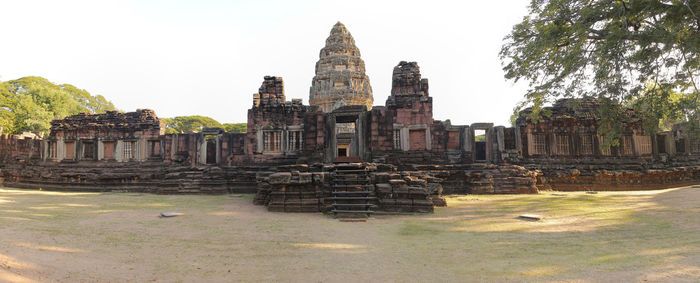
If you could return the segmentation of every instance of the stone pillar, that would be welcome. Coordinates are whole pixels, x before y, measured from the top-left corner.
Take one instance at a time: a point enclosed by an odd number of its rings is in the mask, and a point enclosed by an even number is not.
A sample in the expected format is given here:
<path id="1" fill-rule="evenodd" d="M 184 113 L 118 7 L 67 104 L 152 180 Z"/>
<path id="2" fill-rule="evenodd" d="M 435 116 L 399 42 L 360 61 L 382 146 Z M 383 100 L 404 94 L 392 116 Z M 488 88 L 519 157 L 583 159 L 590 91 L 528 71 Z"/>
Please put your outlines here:
<path id="1" fill-rule="evenodd" d="M 215 146 L 216 144 L 216 150 L 215 161 L 217 165 L 220 165 L 222 161 L 222 152 L 221 143 L 222 135 L 220 134 L 216 136 L 216 141 Z"/>
<path id="2" fill-rule="evenodd" d="M 497 138 L 498 150 L 499 152 L 503 152 L 505 150 L 504 139 L 504 126 L 497 126 L 496 129 Z"/>
<path id="3" fill-rule="evenodd" d="M 520 129 L 521 128 L 516 126 L 515 128 L 514 126 L 515 143 L 516 149 L 518 153 L 520 158 L 523 158 L 524 155 L 522 149 L 522 139 Z"/>
<path id="4" fill-rule="evenodd" d="M 326 152 L 326 162 L 333 162 L 337 156 L 337 149 L 336 126 L 336 117 L 332 115 L 329 115 L 326 126 L 329 134 L 330 134 L 329 139 L 329 146 Z"/>
<path id="5" fill-rule="evenodd" d="M 496 141 L 497 147 L 494 151 L 493 161 L 496 162 L 500 163 L 503 159 L 503 152 L 505 151 L 504 134 L 504 126 L 498 126 L 494 128 L 496 135 Z"/>
<path id="6" fill-rule="evenodd" d="M 97 160 L 103 160 L 104 158 L 104 146 L 103 141 L 100 137 L 97 141 Z"/>
<path id="7" fill-rule="evenodd" d="M 121 140 L 117 140 L 115 143 L 115 160 L 118 162 L 122 162 L 124 161 L 123 156 L 124 158 L 124 142 Z"/>
<path id="8" fill-rule="evenodd" d="M 42 161 L 46 161 L 48 158 L 48 141 L 46 140 L 41 140 L 41 159 Z"/>
<path id="9" fill-rule="evenodd" d="M 198 139 L 197 148 L 197 159 L 199 164 L 206 164 L 206 158 L 207 144 L 206 139 L 204 135 L 201 134 L 197 136 L 199 140 Z"/>
<path id="10" fill-rule="evenodd" d="M 410 146 L 409 141 L 410 143 L 410 136 L 409 138 L 410 132 L 408 127 L 404 127 L 400 129 L 401 147 L 403 151 L 407 151 L 410 150 Z"/>
<path id="11" fill-rule="evenodd" d="M 288 133 L 286 125 L 283 125 L 281 130 L 279 131 L 280 139 L 280 152 L 284 154 L 284 153 L 288 152 L 287 143 L 288 137 Z"/>
<path id="12" fill-rule="evenodd" d="M 140 145 L 138 146 L 139 150 L 139 155 L 138 160 L 141 161 L 146 161 L 148 157 L 147 151 L 148 141 L 147 141 L 145 136 L 142 136 L 138 141 L 138 142 Z"/>
<path id="13" fill-rule="evenodd" d="M 59 161 L 63 160 L 65 157 L 65 147 L 64 138 L 61 137 L 56 140 L 56 160 Z"/>
<path id="14" fill-rule="evenodd" d="M 426 134 L 426 150 L 430 151 L 432 150 L 431 137 L 431 131 L 430 126 L 426 126 L 426 130 L 425 128 Z"/>
<path id="15" fill-rule="evenodd" d="M 464 132 L 464 138 L 463 147 L 465 152 L 471 152 L 473 147 L 474 147 L 474 131 L 470 126 L 466 126 Z"/>
<path id="16" fill-rule="evenodd" d="M 486 162 L 488 163 L 492 163 L 493 161 L 493 152 L 494 150 L 492 144 L 493 146 L 493 140 L 492 135 L 493 137 L 494 132 L 492 127 L 490 127 L 485 130 L 485 150 Z"/>
<path id="17" fill-rule="evenodd" d="M 674 156 L 676 153 L 676 148 L 675 141 L 673 137 L 673 133 L 669 131 L 670 132 L 666 132 L 664 136 L 665 138 L 666 151 L 669 156 Z"/>
<path id="18" fill-rule="evenodd" d="M 172 136 L 171 145 L 170 158 L 171 160 L 175 160 L 175 157 L 178 150 L 179 136 L 178 134 L 173 134 Z M 163 151 L 162 151 L 163 153 L 165 152 Z"/>
<path id="19" fill-rule="evenodd" d="M 256 136 L 256 144 L 255 153 L 263 153 L 264 147 L 264 133 L 261 127 L 257 127 Z"/>

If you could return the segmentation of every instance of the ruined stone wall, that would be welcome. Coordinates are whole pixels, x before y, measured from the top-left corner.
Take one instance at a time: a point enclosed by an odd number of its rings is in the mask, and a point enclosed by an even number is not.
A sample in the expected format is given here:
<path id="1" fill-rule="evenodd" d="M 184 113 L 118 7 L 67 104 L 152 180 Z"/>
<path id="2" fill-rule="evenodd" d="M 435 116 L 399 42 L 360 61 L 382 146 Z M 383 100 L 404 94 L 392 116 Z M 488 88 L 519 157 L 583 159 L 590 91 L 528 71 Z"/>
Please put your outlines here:
<path id="1" fill-rule="evenodd" d="M 394 150 L 393 135 L 394 128 L 393 123 L 395 112 L 384 107 L 375 107 L 370 111 L 369 132 L 369 145 L 372 151 L 372 153 L 383 152 Z"/>
<path id="2" fill-rule="evenodd" d="M 28 138 L 18 135 L 14 135 L 0 134 L 0 162 L 5 163 L 10 162 L 14 162 L 18 160 L 26 160 L 41 159 L 41 140 L 34 138 Z"/>
<path id="3" fill-rule="evenodd" d="M 269 211 L 286 212 L 331 212 L 333 208 L 333 185 L 331 181 L 334 177 L 336 168 L 368 169 L 370 185 L 362 189 L 371 191 L 370 195 L 374 198 L 369 209 L 375 212 L 392 213 L 432 213 L 435 205 L 444 206 L 445 202 L 441 195 L 442 191 L 440 184 L 436 182 L 423 179 L 427 175 L 413 172 L 397 172 L 395 167 L 384 164 L 360 163 L 351 164 L 318 164 L 310 166 L 282 166 L 278 168 L 281 172 L 259 177 L 258 190 L 253 202 L 258 205 L 265 205 Z"/>
<path id="4" fill-rule="evenodd" d="M 238 165 L 242 165 L 250 161 L 245 151 L 245 142 L 246 134 L 238 133 L 226 133 L 222 131 L 215 134 L 197 133 L 175 134 L 167 134 L 159 137 L 163 144 L 163 154 L 149 159 L 155 161 L 161 160 L 166 163 L 172 163 L 180 165 L 194 166 L 203 164 L 227 166 Z M 214 145 L 219 149 L 214 149 L 219 156 L 218 162 L 211 162 L 200 155 L 208 153 L 206 147 Z M 210 141 L 203 149 L 205 141 Z"/>
<path id="5" fill-rule="evenodd" d="M 538 193 L 537 179 L 541 173 L 521 166 L 513 165 L 477 164 L 448 164 L 442 165 L 432 164 L 430 165 L 412 165 L 412 172 L 429 176 L 425 179 L 433 180 L 442 186 L 444 194 L 513 194 Z"/>
<path id="6" fill-rule="evenodd" d="M 147 109 L 139 109 L 134 112 L 123 113 L 118 111 L 108 111 L 103 114 L 91 114 L 83 113 L 52 121 L 51 126 L 50 137 L 66 137 L 81 138 L 104 137 L 112 137 L 116 138 L 124 136 L 158 136 L 164 134 L 164 126 L 153 110 Z"/>
<path id="7" fill-rule="evenodd" d="M 522 156 L 526 159 L 547 157 L 564 159 L 593 157 L 598 158 L 608 158 L 612 157 L 636 159 L 642 158 L 649 159 L 654 158 L 654 153 L 657 151 L 654 134 L 645 132 L 639 120 L 631 109 L 627 110 L 627 119 L 620 122 L 622 129 L 622 135 L 619 146 L 614 146 L 609 149 L 601 149 L 601 145 L 604 144 L 604 137 L 598 133 L 600 117 L 599 113 L 600 101 L 594 98 L 578 99 L 560 99 L 551 107 L 544 108 L 550 115 L 540 118 L 536 123 L 529 116 L 532 110 L 528 109 L 521 111 L 516 123 L 521 135 L 522 149 Z"/>
<path id="8" fill-rule="evenodd" d="M 300 99 L 295 99 L 291 101 L 284 101 L 283 83 L 282 78 L 266 76 L 258 94 L 254 94 L 254 106 L 248 110 L 248 128 L 245 140 L 247 160 L 257 163 L 276 164 L 293 164 L 299 162 L 308 162 L 321 159 L 325 141 L 325 116 L 316 107 L 303 105 Z"/>
<path id="9" fill-rule="evenodd" d="M 195 166 L 197 162 L 196 155 L 197 157 L 197 145 L 199 141 L 199 133 L 190 133 L 186 134 L 166 134 L 163 139 L 165 144 L 164 156 L 163 161 L 191 166 Z"/>
<path id="10" fill-rule="evenodd" d="M 248 112 L 248 130 L 246 134 L 225 133 L 222 129 L 206 128 L 199 133 L 163 134 L 163 125 L 151 109 L 125 113 L 113 111 L 102 114 L 80 114 L 53 121 L 51 134 L 44 141 L 0 134 L 0 181 L 9 186 L 63 190 L 107 191 L 112 190 L 146 191 L 160 193 L 203 193 L 252 192 L 256 180 L 295 164 L 300 172 L 322 172 L 326 169 L 308 169 L 308 165 L 327 161 L 335 149 L 333 125 L 341 118 L 356 117 L 358 155 L 364 160 L 379 164 L 391 164 L 404 180 L 412 176 L 440 185 L 446 193 L 534 193 L 541 189 L 568 190 L 618 190 L 662 188 L 691 183 L 700 183 L 700 141 L 685 128 L 651 134 L 644 131 L 631 112 L 629 121 L 624 121 L 622 145 L 606 150 L 600 150 L 601 138 L 597 133 L 596 100 L 571 101 L 562 99 L 549 109 L 552 114 L 536 124 L 529 119 L 527 109 L 519 117 L 514 128 L 507 128 L 489 123 L 474 123 L 469 126 L 452 125 L 449 121 L 434 121 L 432 115 L 432 99 L 429 95 L 427 80 L 421 78 L 416 62 L 401 62 L 393 71 L 392 92 L 386 104 L 365 112 L 364 106 L 344 106 L 331 113 L 323 113 L 315 106 L 303 105 L 299 99 L 285 101 L 283 78 L 267 76 L 253 100 L 253 106 Z M 293 188 L 301 190 L 319 189 L 303 181 L 307 177 L 299 175 Z M 479 153 L 475 141 L 475 130 L 485 130 L 486 138 Z M 406 196 L 403 186 L 388 185 L 382 189 Z"/>
<path id="11" fill-rule="evenodd" d="M 394 69 L 392 75 L 392 93 L 387 99 L 385 107 L 377 108 L 370 113 L 370 137 L 371 157 L 374 162 L 382 162 L 396 164 L 456 163 L 464 160 L 464 155 L 460 145 L 463 143 L 461 134 L 449 136 L 448 125 L 433 120 L 432 105 L 432 99 L 429 95 L 428 80 L 421 78 L 420 70 L 417 63 L 402 61 Z M 448 153 L 448 146 L 453 149 Z"/>
<path id="12" fill-rule="evenodd" d="M 620 164 L 601 163 L 597 164 L 588 164 L 584 166 L 571 164 L 526 165 L 529 169 L 538 171 L 543 173 L 538 178 L 538 187 L 545 190 L 576 191 L 591 190 L 600 191 L 648 190 L 670 188 L 684 185 L 700 183 L 700 165 L 672 166 L 663 166 L 656 164 L 634 163 Z"/>
<path id="13" fill-rule="evenodd" d="M 143 162 L 128 162 L 124 163 L 93 161 L 82 161 L 80 162 L 20 162 L 4 163 L 0 165 L 0 185 L 18 188 L 38 189 L 64 191 L 83 191 L 104 192 L 117 191 L 144 192 L 164 194 L 211 194 L 234 193 L 250 193 L 255 192 L 256 184 L 256 175 L 269 169 L 265 166 L 184 166 L 151 161 Z"/>
<path id="14" fill-rule="evenodd" d="M 563 99 L 558 101 L 551 107 L 544 108 L 551 114 L 534 123 L 529 117 L 530 109 L 524 110 L 516 122 L 521 142 L 521 154 L 514 154 L 506 150 L 505 162 L 511 162 L 542 173 L 538 178 L 538 186 L 542 189 L 567 190 L 631 190 L 667 188 L 685 184 L 700 182 L 697 172 L 700 165 L 700 155 L 697 159 L 692 153 L 678 154 L 677 143 L 685 146 L 683 142 L 676 142 L 684 135 L 670 132 L 654 134 L 645 131 L 631 109 L 626 110 L 626 120 L 621 120 L 622 134 L 618 145 L 605 149 L 600 147 L 604 142 L 604 137 L 597 132 L 599 125 L 599 100 L 591 98 L 581 100 Z M 512 140 L 509 133 L 504 140 L 509 144 Z"/>

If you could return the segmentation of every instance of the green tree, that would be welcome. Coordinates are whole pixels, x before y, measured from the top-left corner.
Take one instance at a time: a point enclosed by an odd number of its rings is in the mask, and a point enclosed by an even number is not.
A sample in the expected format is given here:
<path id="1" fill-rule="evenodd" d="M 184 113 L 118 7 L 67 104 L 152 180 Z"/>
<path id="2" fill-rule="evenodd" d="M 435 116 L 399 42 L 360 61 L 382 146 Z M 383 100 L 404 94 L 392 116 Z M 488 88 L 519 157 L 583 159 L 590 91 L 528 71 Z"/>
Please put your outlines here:
<path id="1" fill-rule="evenodd" d="M 602 0 L 531 0 L 528 13 L 506 38 L 499 55 L 503 63 L 506 78 L 515 81 L 526 79 L 529 83 L 529 89 L 519 107 L 532 104 L 535 115 L 539 115 L 543 105 L 562 97 L 578 97 L 591 96 L 603 99 L 601 128 L 606 128 L 605 135 L 617 140 L 620 131 L 614 130 L 619 124 L 619 117 L 624 106 L 631 106 L 644 111 L 645 126 L 658 125 L 659 119 L 666 117 L 697 122 L 700 94 L 697 84 L 700 78 L 700 0 L 634 0 L 624 1 Z"/>
<path id="2" fill-rule="evenodd" d="M 65 116 L 77 114 L 82 112 L 95 113 L 102 113 L 106 111 L 115 109 L 113 104 L 100 95 L 92 96 L 86 91 L 67 84 L 57 85 L 42 77 L 24 77 L 19 79 L 4 82 L 0 82 L 0 127 L 3 127 L 5 133 L 19 133 L 25 131 L 48 132 L 51 120 L 64 118 Z"/>
<path id="3" fill-rule="evenodd" d="M 223 127 L 220 123 L 212 118 L 205 116 L 193 115 L 191 116 L 179 116 L 172 118 L 163 118 L 162 120 L 165 125 L 166 129 L 166 133 L 170 134 L 175 133 L 200 132 L 203 128 L 210 127 Z"/>
<path id="4" fill-rule="evenodd" d="M 246 133 L 247 131 L 247 123 L 225 123 L 222 125 L 225 131 L 229 133 Z"/>
<path id="5" fill-rule="evenodd" d="M 663 130 L 670 130 L 673 124 L 692 121 L 692 117 L 700 117 L 700 103 L 696 94 L 690 93 L 680 93 L 667 86 L 655 86 L 651 83 L 646 87 L 646 91 L 642 95 L 631 100 L 629 106 L 634 108 L 645 124 L 645 128 L 653 128 L 657 127 Z M 693 126 L 698 126 L 695 122 Z"/>

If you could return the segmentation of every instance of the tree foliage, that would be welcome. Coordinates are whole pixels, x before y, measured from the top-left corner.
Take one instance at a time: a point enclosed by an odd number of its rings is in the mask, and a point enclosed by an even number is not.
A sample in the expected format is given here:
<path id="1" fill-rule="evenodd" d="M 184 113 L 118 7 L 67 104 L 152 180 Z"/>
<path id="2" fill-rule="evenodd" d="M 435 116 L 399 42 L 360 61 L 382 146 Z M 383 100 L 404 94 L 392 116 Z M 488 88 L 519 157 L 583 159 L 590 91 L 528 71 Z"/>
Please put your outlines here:
<path id="1" fill-rule="evenodd" d="M 247 123 L 225 123 L 222 125 L 225 131 L 229 133 L 246 133 L 247 131 Z"/>
<path id="2" fill-rule="evenodd" d="M 222 124 L 210 117 L 197 115 L 192 115 L 190 116 L 179 116 L 172 118 L 163 118 L 161 119 L 165 125 L 167 134 L 194 132 L 200 132 L 205 128 L 223 128 L 226 132 L 235 133 L 245 133 L 247 129 L 247 123 L 226 123 Z"/>
<path id="3" fill-rule="evenodd" d="M 15 80 L 0 82 L 0 125 L 4 133 L 17 134 L 25 131 L 42 132 L 48 132 L 51 120 L 56 119 L 61 119 L 67 116 L 84 112 L 93 113 L 103 113 L 109 110 L 116 110 L 113 104 L 100 95 L 93 96 L 86 91 L 69 84 L 57 85 L 41 77 L 25 77 Z"/>
<path id="4" fill-rule="evenodd" d="M 213 127 L 223 127 L 220 123 L 212 118 L 205 116 L 193 115 L 191 116 L 179 116 L 172 118 L 163 118 L 162 121 L 164 122 L 166 129 L 166 133 L 178 133 L 197 132 L 201 132 L 202 128 Z"/>
<path id="5" fill-rule="evenodd" d="M 700 117 L 698 84 L 700 77 L 700 0 L 632 0 L 624 1 L 602 0 L 532 0 L 529 7 L 529 13 L 507 36 L 499 55 L 504 65 L 505 78 L 516 81 L 524 79 L 530 83 L 524 101 L 518 106 L 533 105 L 533 114 L 538 115 L 543 105 L 562 97 L 597 97 L 611 103 L 604 103 L 600 113 L 604 115 L 601 128 L 613 129 L 622 106 L 632 106 L 640 112 L 647 126 L 652 127 L 659 124 L 659 120 L 674 121 L 697 121 Z M 611 129 L 606 135 L 614 137 L 620 133 Z"/>

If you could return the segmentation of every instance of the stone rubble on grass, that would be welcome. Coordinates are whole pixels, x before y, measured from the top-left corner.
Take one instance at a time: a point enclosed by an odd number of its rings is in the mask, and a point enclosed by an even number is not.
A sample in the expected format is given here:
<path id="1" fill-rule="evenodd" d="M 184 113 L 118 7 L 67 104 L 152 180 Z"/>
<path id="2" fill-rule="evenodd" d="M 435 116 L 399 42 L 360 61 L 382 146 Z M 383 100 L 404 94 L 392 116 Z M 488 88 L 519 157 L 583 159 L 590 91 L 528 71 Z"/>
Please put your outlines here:
<path id="1" fill-rule="evenodd" d="M 166 217 L 173 217 L 180 216 L 184 215 L 184 213 L 174 212 L 162 212 L 159 217 L 163 218 Z"/>

